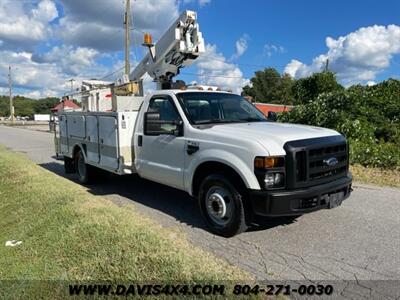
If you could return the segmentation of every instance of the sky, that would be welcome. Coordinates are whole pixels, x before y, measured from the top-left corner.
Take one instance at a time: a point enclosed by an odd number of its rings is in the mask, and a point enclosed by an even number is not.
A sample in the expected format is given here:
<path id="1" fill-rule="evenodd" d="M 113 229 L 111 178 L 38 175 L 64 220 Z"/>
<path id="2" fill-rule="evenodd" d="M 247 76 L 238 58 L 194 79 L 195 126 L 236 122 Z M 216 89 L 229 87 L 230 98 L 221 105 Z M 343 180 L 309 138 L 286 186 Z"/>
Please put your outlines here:
<path id="1" fill-rule="evenodd" d="M 374 84 L 389 78 L 400 78 L 400 0 L 341 0 L 329 1 L 309 0 L 305 1 L 283 0 L 131 0 L 133 16 L 131 59 L 133 67 L 147 51 L 140 46 L 143 32 L 150 32 L 156 41 L 184 9 L 197 10 L 199 23 L 206 45 L 206 51 L 193 66 L 181 70 L 181 74 L 176 78 L 200 84 L 214 85 L 240 92 L 242 87 L 249 83 L 255 71 L 271 66 L 296 78 L 301 78 L 322 70 L 329 59 L 329 70 L 335 72 L 339 81 L 346 86 L 354 84 Z M 94 78 L 114 81 L 123 74 L 123 24 L 124 0 L 0 0 L 0 94 L 8 94 L 8 67 L 12 66 L 13 93 L 35 98 L 50 96 L 61 96 L 70 90 L 70 79 L 74 79 L 74 86 L 78 87 L 81 80 Z M 145 87 L 152 89 L 154 85 L 149 78 L 145 78 Z"/>

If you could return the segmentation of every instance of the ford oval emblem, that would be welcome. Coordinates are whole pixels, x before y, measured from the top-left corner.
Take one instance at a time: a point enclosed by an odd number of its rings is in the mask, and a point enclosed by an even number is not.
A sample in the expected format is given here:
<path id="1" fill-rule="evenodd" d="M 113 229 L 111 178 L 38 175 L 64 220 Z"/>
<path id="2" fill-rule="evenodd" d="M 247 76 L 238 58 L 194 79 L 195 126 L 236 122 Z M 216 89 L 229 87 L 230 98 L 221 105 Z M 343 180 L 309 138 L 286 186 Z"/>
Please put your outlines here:
<path id="1" fill-rule="evenodd" d="M 327 166 L 332 167 L 337 165 L 338 163 L 338 159 L 335 157 L 331 157 L 331 158 L 323 160 L 323 163 Z"/>

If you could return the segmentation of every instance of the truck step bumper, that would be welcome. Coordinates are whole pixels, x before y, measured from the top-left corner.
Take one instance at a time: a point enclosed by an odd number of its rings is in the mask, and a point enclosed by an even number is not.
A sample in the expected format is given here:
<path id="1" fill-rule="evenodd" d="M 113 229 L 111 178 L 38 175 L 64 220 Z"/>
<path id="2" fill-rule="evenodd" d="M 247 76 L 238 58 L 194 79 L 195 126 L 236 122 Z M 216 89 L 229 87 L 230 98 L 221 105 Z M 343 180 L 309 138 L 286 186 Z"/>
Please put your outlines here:
<path id="1" fill-rule="evenodd" d="M 326 208 L 333 208 L 341 204 L 343 200 L 348 198 L 352 190 L 351 186 L 352 182 L 352 177 L 350 173 L 345 177 L 325 184 L 298 190 L 270 191 L 250 190 L 249 195 L 253 211 L 256 215 L 267 216 L 284 216 L 299 215 Z"/>

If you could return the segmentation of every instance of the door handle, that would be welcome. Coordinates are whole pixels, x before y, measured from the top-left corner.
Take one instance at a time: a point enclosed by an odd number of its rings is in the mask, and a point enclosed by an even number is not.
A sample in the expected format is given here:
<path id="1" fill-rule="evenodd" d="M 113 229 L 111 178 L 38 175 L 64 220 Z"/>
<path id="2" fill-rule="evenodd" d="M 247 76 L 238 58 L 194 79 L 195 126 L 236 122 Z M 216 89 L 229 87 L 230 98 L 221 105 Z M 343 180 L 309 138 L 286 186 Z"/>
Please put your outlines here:
<path id="1" fill-rule="evenodd" d="M 140 146 L 141 147 L 143 143 L 143 137 L 144 136 L 140 135 L 138 137 L 138 146 Z"/>

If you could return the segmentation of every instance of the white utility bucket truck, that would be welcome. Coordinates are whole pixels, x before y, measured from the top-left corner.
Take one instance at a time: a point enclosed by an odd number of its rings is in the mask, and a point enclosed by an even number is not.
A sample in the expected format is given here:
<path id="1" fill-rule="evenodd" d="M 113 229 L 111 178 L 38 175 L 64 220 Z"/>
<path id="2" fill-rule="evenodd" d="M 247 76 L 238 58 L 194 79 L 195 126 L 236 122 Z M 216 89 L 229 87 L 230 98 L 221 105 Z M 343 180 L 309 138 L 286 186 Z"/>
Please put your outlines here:
<path id="1" fill-rule="evenodd" d="M 59 116 L 59 132 L 56 138 L 60 145 L 59 152 L 64 158 L 66 172 L 75 172 L 82 183 L 88 183 L 95 179 L 100 169 L 121 175 L 135 173 L 144 178 L 182 190 L 197 198 L 202 215 L 213 232 L 223 236 L 229 237 L 246 230 L 255 215 L 269 216 L 295 216 L 325 208 L 334 208 L 350 195 L 352 179 L 349 169 L 348 145 L 345 138 L 334 130 L 300 125 L 276 123 L 269 120 L 249 102 L 240 96 L 229 92 L 219 91 L 211 87 L 187 87 L 173 80 L 181 68 L 189 65 L 204 52 L 204 43 L 195 12 L 185 11 L 161 38 L 156 45 L 152 45 L 150 36 L 145 36 L 145 43 L 149 48 L 149 53 L 133 71 L 130 75 L 112 88 L 112 111 L 63 112 Z M 158 89 L 143 97 L 142 78 L 147 72 L 157 83 Z"/>

